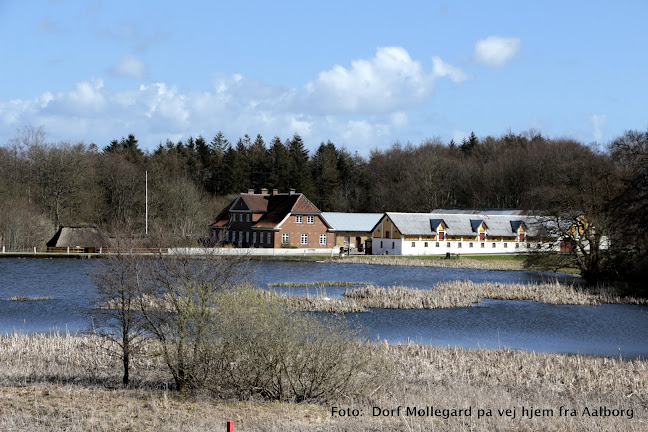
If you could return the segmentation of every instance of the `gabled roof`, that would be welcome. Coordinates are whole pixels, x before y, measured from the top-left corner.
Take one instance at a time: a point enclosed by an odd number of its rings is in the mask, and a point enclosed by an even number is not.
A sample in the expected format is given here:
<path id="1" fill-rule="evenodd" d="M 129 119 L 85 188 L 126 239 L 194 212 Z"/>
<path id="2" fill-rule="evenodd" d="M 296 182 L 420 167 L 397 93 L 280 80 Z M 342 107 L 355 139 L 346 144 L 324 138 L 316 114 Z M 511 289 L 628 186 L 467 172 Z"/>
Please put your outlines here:
<path id="1" fill-rule="evenodd" d="M 216 228 L 226 226 L 230 221 L 230 211 L 251 211 L 257 213 L 263 213 L 261 217 L 251 228 L 268 229 L 278 228 L 288 215 L 292 213 L 308 215 L 311 214 L 318 215 L 322 212 L 314 205 L 301 193 L 281 194 L 269 195 L 271 194 L 250 194 L 242 193 L 226 207 L 222 210 L 219 214 L 208 226 Z"/>
<path id="2" fill-rule="evenodd" d="M 330 212 L 322 212 L 323 217 L 331 227 L 333 231 L 341 231 L 370 232 L 379 221 L 383 215 L 383 213 L 352 213 Z"/>
<path id="3" fill-rule="evenodd" d="M 387 212 L 386 215 L 403 235 L 437 235 L 436 229 L 440 223 L 444 224 L 446 236 L 475 236 L 480 225 L 484 224 L 488 235 L 493 236 L 511 237 L 516 236 L 520 226 L 524 226 L 528 234 L 533 236 L 539 232 L 539 224 L 538 217 L 521 215 L 497 214 L 478 214 L 470 212 L 462 213 L 405 213 Z"/>

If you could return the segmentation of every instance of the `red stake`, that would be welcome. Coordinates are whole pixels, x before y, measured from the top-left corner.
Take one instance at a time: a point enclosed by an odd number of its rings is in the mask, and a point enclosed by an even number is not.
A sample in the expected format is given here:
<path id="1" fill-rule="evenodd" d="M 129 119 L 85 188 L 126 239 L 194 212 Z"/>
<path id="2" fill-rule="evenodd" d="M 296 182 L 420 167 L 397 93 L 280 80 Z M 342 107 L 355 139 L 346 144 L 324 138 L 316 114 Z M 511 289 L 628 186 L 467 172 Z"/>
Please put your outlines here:
<path id="1" fill-rule="evenodd" d="M 232 421 L 227 421 L 227 432 L 234 432 L 234 422 Z"/>

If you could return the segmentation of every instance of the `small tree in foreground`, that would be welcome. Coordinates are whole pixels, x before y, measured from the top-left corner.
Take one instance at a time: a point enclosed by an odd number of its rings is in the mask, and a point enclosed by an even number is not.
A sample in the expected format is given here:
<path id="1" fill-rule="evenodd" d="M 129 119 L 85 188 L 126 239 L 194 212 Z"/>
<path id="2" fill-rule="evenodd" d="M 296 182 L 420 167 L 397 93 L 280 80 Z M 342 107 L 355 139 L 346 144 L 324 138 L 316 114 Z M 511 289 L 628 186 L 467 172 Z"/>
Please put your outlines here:
<path id="1" fill-rule="evenodd" d="M 105 337 L 112 341 L 117 348 L 111 353 L 120 359 L 123 367 L 122 385 L 128 386 L 130 381 L 130 366 L 131 360 L 144 336 L 145 331 L 140 310 L 141 259 L 129 254 L 117 254 L 108 258 L 100 260 L 90 275 L 97 289 L 98 297 L 96 301 L 95 308 L 91 311 L 95 333 Z"/>

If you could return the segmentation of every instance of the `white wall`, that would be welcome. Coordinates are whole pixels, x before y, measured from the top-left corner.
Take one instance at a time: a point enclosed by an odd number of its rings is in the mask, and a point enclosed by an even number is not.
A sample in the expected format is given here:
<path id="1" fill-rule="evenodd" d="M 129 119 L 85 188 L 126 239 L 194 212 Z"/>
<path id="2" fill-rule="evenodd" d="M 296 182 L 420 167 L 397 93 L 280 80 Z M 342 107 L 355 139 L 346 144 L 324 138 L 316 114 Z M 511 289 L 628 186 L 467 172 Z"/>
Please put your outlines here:
<path id="1" fill-rule="evenodd" d="M 427 240 L 428 247 L 425 247 L 426 240 L 417 241 L 394 239 L 373 238 L 372 245 L 372 251 L 374 255 L 382 255 L 386 254 L 393 255 L 412 255 L 416 256 L 433 255 L 444 255 L 448 252 L 452 254 L 488 254 L 519 253 L 528 252 L 537 250 L 537 243 L 530 243 L 529 249 L 526 242 L 521 243 L 512 241 L 502 242 L 486 242 L 472 241 L 473 247 L 470 247 L 470 241 L 438 241 L 439 247 L 435 247 L 438 242 Z M 382 240 L 383 248 L 379 247 Z M 484 243 L 484 248 L 481 247 L 481 243 Z M 392 249 L 392 241 L 395 245 Z M 450 247 L 446 246 L 449 242 Z"/>

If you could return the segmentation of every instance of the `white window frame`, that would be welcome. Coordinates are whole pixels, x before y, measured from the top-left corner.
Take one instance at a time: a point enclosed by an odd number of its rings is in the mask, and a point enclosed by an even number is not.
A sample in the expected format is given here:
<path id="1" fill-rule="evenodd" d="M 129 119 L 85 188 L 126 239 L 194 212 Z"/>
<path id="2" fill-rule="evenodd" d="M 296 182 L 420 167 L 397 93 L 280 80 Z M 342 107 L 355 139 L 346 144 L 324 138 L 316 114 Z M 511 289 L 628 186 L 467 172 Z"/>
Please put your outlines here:
<path id="1" fill-rule="evenodd" d="M 296 215 L 295 218 L 295 223 L 298 224 L 302 224 L 303 222 L 303 216 L 299 215 Z"/>
<path id="2" fill-rule="evenodd" d="M 308 215 L 307 218 L 307 224 L 314 224 L 314 216 L 310 215 Z"/>
<path id="3" fill-rule="evenodd" d="M 325 234 L 320 234 L 320 238 L 319 243 L 321 246 L 326 246 L 327 244 L 327 235 Z"/>
<path id="4" fill-rule="evenodd" d="M 289 244 L 290 242 L 290 238 L 288 233 L 283 233 L 282 236 L 282 244 Z"/>
<path id="5" fill-rule="evenodd" d="M 306 233 L 302 233 L 301 235 L 301 239 L 300 244 L 303 245 L 308 245 L 308 234 Z"/>

